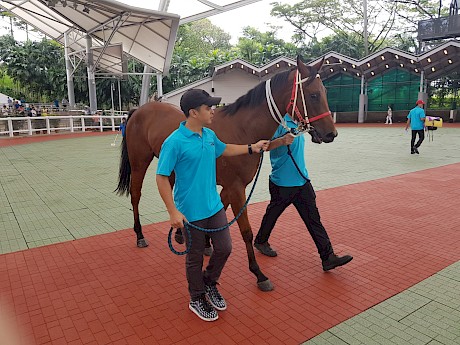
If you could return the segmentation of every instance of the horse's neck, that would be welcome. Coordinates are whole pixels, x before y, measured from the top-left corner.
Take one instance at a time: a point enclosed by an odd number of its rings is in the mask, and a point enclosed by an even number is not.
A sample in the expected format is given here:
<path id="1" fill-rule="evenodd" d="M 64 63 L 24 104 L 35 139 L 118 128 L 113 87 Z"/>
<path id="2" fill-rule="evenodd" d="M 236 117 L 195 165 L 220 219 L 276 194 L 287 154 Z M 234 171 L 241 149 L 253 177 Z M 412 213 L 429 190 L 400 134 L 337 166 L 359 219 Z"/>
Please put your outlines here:
<path id="1" fill-rule="evenodd" d="M 221 130 L 227 134 L 234 133 L 234 137 L 240 139 L 246 139 L 250 141 L 254 141 L 264 139 L 271 139 L 276 130 L 278 125 L 272 117 L 266 104 L 253 108 L 242 108 L 232 115 L 225 115 L 221 112 L 218 117 L 220 121 L 216 121 L 216 130 Z M 230 136 L 225 135 L 230 139 Z"/>

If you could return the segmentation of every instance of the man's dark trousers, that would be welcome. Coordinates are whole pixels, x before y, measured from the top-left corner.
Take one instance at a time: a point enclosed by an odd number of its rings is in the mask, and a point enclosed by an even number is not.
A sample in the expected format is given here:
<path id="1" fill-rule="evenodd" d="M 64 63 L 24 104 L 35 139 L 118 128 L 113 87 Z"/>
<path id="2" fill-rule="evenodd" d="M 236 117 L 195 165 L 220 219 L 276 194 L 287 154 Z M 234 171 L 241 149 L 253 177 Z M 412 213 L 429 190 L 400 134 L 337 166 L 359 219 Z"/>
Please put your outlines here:
<path id="1" fill-rule="evenodd" d="M 411 149 L 420 147 L 420 146 L 424 139 L 424 131 L 423 129 L 421 130 L 412 130 L 411 132 L 412 136 L 411 141 Z M 415 142 L 417 134 L 418 134 L 419 138 L 417 142 L 417 144 L 415 144 Z"/>
<path id="2" fill-rule="evenodd" d="M 269 187 L 271 198 L 270 204 L 268 205 L 259 230 L 255 240 L 256 243 L 263 243 L 267 242 L 278 218 L 282 213 L 290 204 L 294 204 L 298 212 L 305 224 L 317 248 L 322 260 L 326 260 L 333 251 L 331 243 L 327 233 L 321 222 L 319 212 L 316 205 L 316 195 L 312 186 L 309 180 L 302 186 L 294 187 L 279 187 L 270 180 Z"/>

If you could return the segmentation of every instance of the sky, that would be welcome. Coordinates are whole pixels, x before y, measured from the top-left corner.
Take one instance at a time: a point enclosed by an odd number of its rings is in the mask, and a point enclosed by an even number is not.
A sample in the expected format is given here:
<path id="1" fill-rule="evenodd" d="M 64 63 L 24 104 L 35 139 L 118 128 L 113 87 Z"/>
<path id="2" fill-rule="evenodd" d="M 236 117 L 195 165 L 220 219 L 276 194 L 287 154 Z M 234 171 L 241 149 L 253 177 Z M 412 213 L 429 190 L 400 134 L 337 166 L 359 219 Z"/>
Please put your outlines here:
<path id="1" fill-rule="evenodd" d="M 243 27 L 248 26 L 254 27 L 260 31 L 264 32 L 270 29 L 269 24 L 281 27 L 277 32 L 277 37 L 289 42 L 293 33 L 293 27 L 287 23 L 270 15 L 272 7 L 271 3 L 276 0 L 261 0 L 257 2 L 247 5 L 243 7 L 210 17 L 209 18 L 214 25 L 218 26 L 231 35 L 231 43 L 236 45 L 238 37 L 241 36 Z M 168 12 L 179 14 L 182 17 L 184 17 L 211 9 L 196 0 L 170 0 Z M 158 10 L 160 0 L 117 0 L 132 6 Z M 0 20 L 0 34 L 7 34 L 9 22 L 6 19 Z M 221 5 L 229 4 L 238 0 L 210 0 L 214 3 Z M 15 40 L 26 40 L 25 34 L 15 31 Z M 302 0 L 277 0 L 284 4 L 294 4 Z M 39 39 L 39 35 L 35 33 L 31 33 L 31 39 Z"/>
<path id="2" fill-rule="evenodd" d="M 221 28 L 232 36 L 231 43 L 236 45 L 238 36 L 241 36 L 243 27 L 248 26 L 252 26 L 263 32 L 270 29 L 267 23 L 282 27 L 277 33 L 277 37 L 289 42 L 293 33 L 293 27 L 289 24 L 280 19 L 270 16 L 270 12 L 273 6 L 269 4 L 276 1 L 291 5 L 299 2 L 302 0 L 262 0 L 255 3 L 217 15 L 208 18 L 215 25 Z M 167 11 L 181 15 L 183 17 L 196 13 L 198 11 L 204 11 L 210 8 L 196 1 L 184 0 L 171 0 Z M 132 6 L 148 8 L 157 10 L 159 1 L 137 0 L 118 0 Z M 212 0 L 215 4 L 223 5 L 237 1 L 235 0 Z"/>

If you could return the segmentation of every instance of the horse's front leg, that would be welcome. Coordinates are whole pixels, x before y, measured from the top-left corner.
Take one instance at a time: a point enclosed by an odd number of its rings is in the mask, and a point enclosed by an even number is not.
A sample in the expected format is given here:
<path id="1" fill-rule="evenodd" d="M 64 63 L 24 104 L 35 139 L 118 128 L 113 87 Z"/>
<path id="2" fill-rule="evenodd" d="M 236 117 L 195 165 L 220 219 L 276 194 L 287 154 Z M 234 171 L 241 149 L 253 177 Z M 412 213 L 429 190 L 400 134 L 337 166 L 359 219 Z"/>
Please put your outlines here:
<path id="1" fill-rule="evenodd" d="M 269 291 L 273 290 L 273 285 L 269 279 L 262 273 L 256 260 L 253 245 L 253 233 L 248 219 L 247 208 L 241 215 L 237 221 L 240 229 L 241 234 L 246 246 L 249 264 L 249 269 L 257 278 L 257 283 L 260 290 L 265 291 Z M 232 209 L 235 216 L 240 212 L 246 200 L 244 187 L 241 186 L 232 190 L 230 201 Z"/>

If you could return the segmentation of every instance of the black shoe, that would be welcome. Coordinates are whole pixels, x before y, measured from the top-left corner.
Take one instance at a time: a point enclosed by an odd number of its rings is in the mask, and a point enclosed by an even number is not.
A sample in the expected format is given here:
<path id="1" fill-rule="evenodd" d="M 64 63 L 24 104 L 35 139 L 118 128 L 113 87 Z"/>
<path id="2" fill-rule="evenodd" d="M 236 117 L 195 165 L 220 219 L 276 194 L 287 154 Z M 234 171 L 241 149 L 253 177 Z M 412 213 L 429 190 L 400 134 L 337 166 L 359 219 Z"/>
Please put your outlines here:
<path id="1" fill-rule="evenodd" d="M 353 257 L 349 255 L 345 255 L 341 257 L 340 257 L 333 253 L 331 253 L 328 258 L 328 259 L 322 261 L 322 266 L 324 271 L 328 271 L 340 266 L 344 265 L 351 261 Z"/>
<path id="2" fill-rule="evenodd" d="M 225 300 L 220 293 L 217 288 L 216 283 L 214 283 L 210 285 L 205 285 L 206 296 L 210 304 L 216 309 L 220 311 L 226 310 L 227 309 L 227 305 Z"/>
<path id="3" fill-rule="evenodd" d="M 268 242 L 264 242 L 266 243 L 254 243 L 254 247 L 258 250 L 263 254 L 270 257 L 275 257 L 277 256 L 277 252 L 273 249 L 270 246 Z"/>
<path id="4" fill-rule="evenodd" d="M 201 319 L 205 321 L 214 321 L 218 319 L 218 315 L 217 312 L 210 303 L 209 303 L 204 294 L 196 299 L 192 299 L 189 304 L 189 309 L 193 312 Z"/>
<path id="5" fill-rule="evenodd" d="M 411 154 L 415 154 L 415 153 L 414 149 L 411 149 Z"/>
<path id="6" fill-rule="evenodd" d="M 417 154 L 419 154 L 418 148 L 416 147 L 414 147 L 414 152 Z"/>

